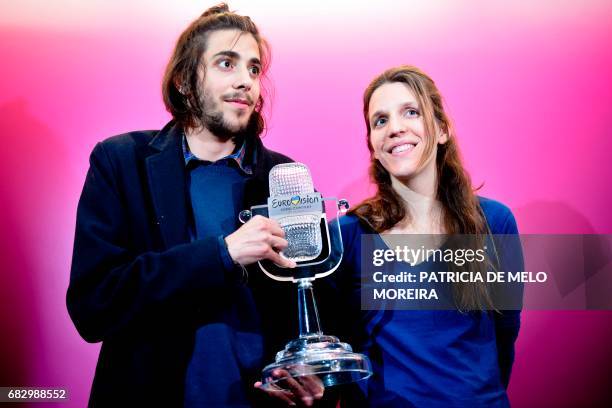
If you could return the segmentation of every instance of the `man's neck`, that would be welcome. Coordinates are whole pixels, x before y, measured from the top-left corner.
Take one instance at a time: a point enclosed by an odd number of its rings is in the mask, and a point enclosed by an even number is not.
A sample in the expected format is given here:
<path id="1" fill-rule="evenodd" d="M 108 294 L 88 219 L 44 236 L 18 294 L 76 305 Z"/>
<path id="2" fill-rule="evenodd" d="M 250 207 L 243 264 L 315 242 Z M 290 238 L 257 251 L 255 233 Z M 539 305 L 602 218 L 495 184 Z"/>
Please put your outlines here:
<path id="1" fill-rule="evenodd" d="M 206 127 L 195 129 L 186 129 L 185 133 L 189 149 L 198 159 L 213 162 L 229 155 L 233 152 L 236 146 L 232 139 L 222 139 L 211 133 Z"/>

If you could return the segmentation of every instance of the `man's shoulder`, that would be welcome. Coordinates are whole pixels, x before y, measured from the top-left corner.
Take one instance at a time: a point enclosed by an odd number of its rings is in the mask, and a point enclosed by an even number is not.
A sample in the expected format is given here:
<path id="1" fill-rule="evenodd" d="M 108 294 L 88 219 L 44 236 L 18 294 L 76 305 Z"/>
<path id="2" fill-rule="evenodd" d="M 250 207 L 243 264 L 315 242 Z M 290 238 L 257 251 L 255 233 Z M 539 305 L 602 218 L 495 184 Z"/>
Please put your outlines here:
<path id="1" fill-rule="evenodd" d="M 134 131 L 112 136 L 102 140 L 99 144 L 106 152 L 110 153 L 119 154 L 119 155 L 146 147 L 159 132 L 159 130 L 141 130 L 137 131 Z"/>
<path id="2" fill-rule="evenodd" d="M 294 160 L 288 156 L 273 150 L 271 150 L 262 145 L 262 147 L 264 151 L 264 153 L 267 157 L 271 165 L 270 167 L 272 167 L 278 164 L 293 162 L 294 162 Z"/>
<path id="3" fill-rule="evenodd" d="M 130 168 L 136 163 L 140 163 L 152 154 L 158 152 L 165 147 L 169 143 L 170 139 L 176 135 L 168 133 L 165 129 L 159 130 L 138 130 L 112 136 L 105 139 L 96 144 L 91 154 L 90 161 L 95 161 L 99 163 L 113 164 L 113 167 Z"/>

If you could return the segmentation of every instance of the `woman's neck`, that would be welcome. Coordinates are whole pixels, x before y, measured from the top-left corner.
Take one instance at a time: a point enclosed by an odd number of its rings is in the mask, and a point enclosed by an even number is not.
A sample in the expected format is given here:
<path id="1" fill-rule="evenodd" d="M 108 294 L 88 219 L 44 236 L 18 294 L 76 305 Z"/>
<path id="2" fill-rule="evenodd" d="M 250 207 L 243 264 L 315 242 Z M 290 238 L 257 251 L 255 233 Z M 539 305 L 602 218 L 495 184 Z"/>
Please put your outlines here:
<path id="1" fill-rule="evenodd" d="M 406 207 L 408 214 L 405 218 L 388 231 L 386 233 L 405 233 L 428 234 L 438 234 L 444 232 L 442 224 L 443 216 L 443 209 L 441 203 L 436 199 L 435 177 L 429 178 L 431 182 L 427 183 L 423 182 L 423 178 L 407 183 L 401 181 L 391 175 L 391 183 L 394 190 L 400 197 Z"/>

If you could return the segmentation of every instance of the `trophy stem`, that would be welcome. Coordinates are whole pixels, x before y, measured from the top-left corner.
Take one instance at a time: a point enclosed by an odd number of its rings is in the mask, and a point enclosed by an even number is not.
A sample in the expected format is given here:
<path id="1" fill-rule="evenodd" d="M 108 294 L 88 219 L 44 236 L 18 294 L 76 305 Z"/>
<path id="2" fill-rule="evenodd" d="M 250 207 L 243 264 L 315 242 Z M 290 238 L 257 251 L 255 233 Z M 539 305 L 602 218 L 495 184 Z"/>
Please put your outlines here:
<path id="1" fill-rule="evenodd" d="M 310 279 L 298 279 L 298 302 L 299 324 L 299 334 L 300 338 L 316 335 L 323 335 L 320 326 L 319 319 L 311 281 Z"/>

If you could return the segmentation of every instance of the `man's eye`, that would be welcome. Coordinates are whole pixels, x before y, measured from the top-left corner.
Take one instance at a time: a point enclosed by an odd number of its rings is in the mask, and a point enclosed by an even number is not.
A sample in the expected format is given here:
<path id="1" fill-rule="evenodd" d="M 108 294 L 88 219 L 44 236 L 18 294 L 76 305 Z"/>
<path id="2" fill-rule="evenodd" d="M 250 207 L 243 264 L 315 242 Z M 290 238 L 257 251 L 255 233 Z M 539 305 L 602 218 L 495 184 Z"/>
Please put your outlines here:
<path id="1" fill-rule="evenodd" d="M 230 60 L 224 59 L 222 60 L 220 60 L 217 65 L 222 68 L 227 69 L 232 68 L 233 65 L 232 64 Z"/>
<path id="2" fill-rule="evenodd" d="M 249 68 L 250 73 L 255 76 L 260 76 L 258 75 L 262 72 L 261 71 L 260 67 L 256 66 L 253 66 Z"/>
<path id="3" fill-rule="evenodd" d="M 383 117 L 380 117 L 374 121 L 374 127 L 380 127 L 384 125 L 387 121 L 387 119 Z"/>

